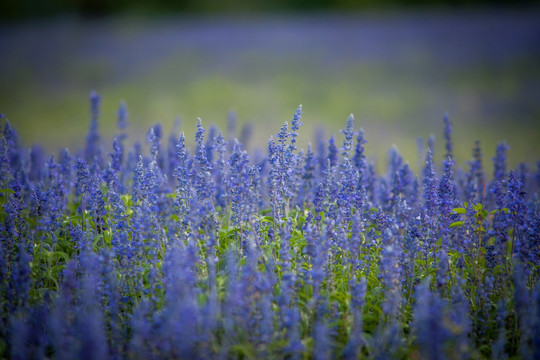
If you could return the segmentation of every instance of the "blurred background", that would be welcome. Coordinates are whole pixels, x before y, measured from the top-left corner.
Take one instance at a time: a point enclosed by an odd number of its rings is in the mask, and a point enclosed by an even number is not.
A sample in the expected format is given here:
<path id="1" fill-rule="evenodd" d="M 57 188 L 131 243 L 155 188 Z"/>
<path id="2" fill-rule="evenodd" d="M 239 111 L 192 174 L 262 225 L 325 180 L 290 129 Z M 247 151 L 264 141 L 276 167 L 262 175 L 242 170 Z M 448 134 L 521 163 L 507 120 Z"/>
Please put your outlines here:
<path id="1" fill-rule="evenodd" d="M 418 164 L 416 139 L 436 135 L 436 159 L 443 159 L 443 116 L 446 111 L 453 122 L 455 151 L 460 166 L 471 158 L 474 141 L 480 140 L 488 169 L 497 143 L 504 139 L 511 147 L 508 158 L 511 166 L 540 159 L 540 11 L 539 1 L 514 1 L 416 0 L 405 6 L 396 0 L 368 1 L 293 0 L 281 1 L 262 0 L 120 1 L 94 0 L 25 0 L 0 2 L 0 110 L 18 131 L 21 143 L 27 146 L 38 143 L 52 153 L 61 147 L 82 148 L 89 123 L 89 92 L 94 89 L 103 96 L 100 129 L 107 147 L 116 132 L 116 110 L 122 100 L 128 105 L 131 140 L 143 141 L 146 130 L 155 123 L 161 123 L 166 134 L 173 130 L 175 119 L 193 141 L 196 118 L 201 117 L 205 127 L 214 124 L 225 130 L 229 114 L 235 114 L 239 128 L 248 123 L 254 124 L 250 147 L 265 147 L 269 136 L 276 133 L 283 122 L 289 121 L 300 103 L 304 111 L 300 142 L 304 149 L 318 125 L 324 127 L 327 135 L 336 133 L 338 144 L 343 140 L 338 130 L 344 127 L 349 113 L 355 113 L 356 127 L 365 129 L 367 155 L 377 158 L 380 170 L 393 143 L 415 169 Z"/>

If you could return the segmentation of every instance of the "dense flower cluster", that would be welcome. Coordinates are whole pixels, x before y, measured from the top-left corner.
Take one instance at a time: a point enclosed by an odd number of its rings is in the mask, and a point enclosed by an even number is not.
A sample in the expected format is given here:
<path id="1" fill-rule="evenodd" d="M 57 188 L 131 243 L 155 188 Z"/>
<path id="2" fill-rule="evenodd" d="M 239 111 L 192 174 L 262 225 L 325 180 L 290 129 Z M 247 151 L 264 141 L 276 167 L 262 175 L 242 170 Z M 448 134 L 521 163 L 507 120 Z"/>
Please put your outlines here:
<path id="1" fill-rule="evenodd" d="M 364 155 L 364 131 L 355 128 L 353 115 L 346 121 L 341 148 L 339 137 L 319 135 L 306 152 L 296 147 L 302 112 L 301 106 L 268 142 L 267 153 L 248 153 L 241 142 L 211 127 L 207 132 L 198 120 L 193 151 L 188 148 L 184 134 L 172 134 L 164 147 L 162 127 L 156 124 L 147 133 L 148 152 L 138 143 L 128 150 L 124 146 L 128 116 L 125 103 L 118 109 L 118 133 L 107 155 L 99 133 L 100 95 L 91 93 L 90 129 L 85 148 L 73 154 L 66 150 L 47 159 L 40 148 L 23 149 L 9 121 L 4 121 L 0 150 L 0 358 L 101 359 L 224 359 L 285 358 L 289 359 L 372 358 L 464 359 L 469 358 L 540 358 L 540 208 L 540 168 L 533 172 L 526 163 L 507 173 L 505 142 L 497 146 L 492 181 L 483 172 L 481 145 L 476 144 L 468 171 L 455 167 L 450 119 L 444 115 L 446 152 L 440 164 L 435 159 L 432 137 L 425 148 L 425 166 L 417 176 L 394 147 L 390 152 L 387 170 L 377 175 L 374 163 Z"/>

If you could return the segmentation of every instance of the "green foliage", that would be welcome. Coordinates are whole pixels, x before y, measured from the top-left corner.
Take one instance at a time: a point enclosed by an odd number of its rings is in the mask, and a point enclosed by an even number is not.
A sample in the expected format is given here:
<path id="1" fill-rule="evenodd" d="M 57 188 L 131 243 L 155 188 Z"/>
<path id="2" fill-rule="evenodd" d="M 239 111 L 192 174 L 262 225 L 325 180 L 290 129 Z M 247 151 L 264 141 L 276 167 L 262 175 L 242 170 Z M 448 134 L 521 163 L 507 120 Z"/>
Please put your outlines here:
<path id="1" fill-rule="evenodd" d="M 370 344 L 382 324 L 389 321 L 383 310 L 386 289 L 380 278 L 381 272 L 379 261 L 381 257 L 382 245 L 379 240 L 367 247 L 366 232 L 371 230 L 380 235 L 379 224 L 375 221 L 367 223 L 363 232 L 357 235 L 362 246 L 359 250 L 360 260 L 368 264 L 362 272 L 354 271 L 349 259 L 351 254 L 334 248 L 326 268 L 327 276 L 321 285 L 319 299 L 315 299 L 314 288 L 304 279 L 297 284 L 294 298 L 301 312 L 301 321 L 299 325 L 307 355 L 314 346 L 312 332 L 316 316 L 314 302 L 325 300 L 339 315 L 329 326 L 334 330 L 333 337 L 335 355 L 343 352 L 351 335 L 354 310 L 351 305 L 350 282 L 354 279 L 366 278 L 367 290 L 363 309 L 362 336 L 367 342 L 363 350 L 367 355 L 373 351 Z M 495 341 L 497 325 L 494 321 L 498 303 L 502 299 L 512 299 L 513 295 L 507 268 L 500 264 L 491 269 L 486 262 L 486 243 L 481 242 L 490 213 L 480 204 L 466 204 L 462 207 L 453 209 L 453 213 L 465 218 L 451 223 L 448 227 L 457 229 L 472 226 L 471 231 L 480 238 L 474 252 L 465 254 L 455 251 L 448 251 L 448 272 L 451 278 L 440 290 L 441 294 L 449 295 L 446 290 L 460 285 L 470 301 L 470 312 L 491 320 L 482 324 L 483 340 L 477 344 L 478 350 L 472 353 L 481 358 L 490 357 L 491 351 L 488 340 Z M 292 229 L 288 243 L 291 270 L 296 274 L 310 270 L 314 266 L 306 251 L 307 244 L 304 231 L 308 209 L 290 211 L 287 217 L 277 222 L 265 212 L 258 213 L 252 224 L 237 226 L 224 225 L 220 228 L 214 249 L 207 249 L 199 242 L 200 258 L 204 259 L 211 250 L 217 259 L 215 283 L 219 302 L 225 298 L 229 281 L 226 270 L 227 257 L 231 252 L 238 257 L 240 266 L 245 266 L 246 261 L 243 252 L 246 235 L 256 223 L 262 242 L 256 244 L 263 255 L 258 265 L 259 271 L 266 271 L 270 260 L 274 264 L 278 281 L 272 290 L 275 295 L 279 294 L 284 269 L 281 260 L 284 241 L 276 232 L 271 238 L 269 232 L 280 228 L 284 222 L 289 221 Z M 51 234 L 36 231 L 31 263 L 32 285 L 30 293 L 32 304 L 41 301 L 48 292 L 58 292 L 66 263 L 78 256 L 81 250 L 69 231 L 77 226 L 96 229 L 96 225 L 87 210 L 77 214 L 78 203 L 74 201 L 71 205 L 72 214 L 62 216 L 60 229 Z M 115 276 L 118 282 L 124 283 L 125 295 L 128 300 L 123 306 L 129 310 L 150 293 L 157 310 L 162 308 L 165 300 L 165 292 L 160 275 L 156 281 L 156 274 L 161 274 L 165 247 L 154 259 L 147 251 L 137 261 L 138 272 L 132 273 L 124 272 L 120 266 Z M 414 292 L 415 286 L 428 277 L 434 288 L 438 287 L 436 280 L 439 267 L 433 258 L 416 255 L 412 268 L 412 273 L 403 286 L 403 299 L 398 325 L 409 343 L 408 353 L 400 354 L 401 358 L 417 356 L 410 333 L 415 301 Z M 96 232 L 88 245 L 97 253 L 112 246 L 113 230 L 108 224 L 108 217 L 113 209 L 106 204 L 107 213 L 104 217 L 105 227 Z M 239 359 L 256 359 L 259 352 L 246 333 L 244 339 L 239 339 L 228 349 L 228 357 Z M 202 305 L 209 301 L 208 263 L 196 264 L 198 275 L 198 302 Z M 480 297 L 481 286 L 489 275 L 505 284 L 500 290 L 485 298 Z M 123 215 L 130 222 L 135 206 L 130 195 L 123 195 L 122 199 L 125 209 Z M 268 346 L 268 352 L 278 354 L 283 347 L 284 338 L 277 338 Z M 510 338 L 519 330 L 515 325 L 510 325 L 507 330 Z M 449 323 L 450 329 L 458 335 L 462 330 Z M 4 201 L 9 192 L 1 192 L 0 201 Z M 351 241 L 352 234 L 349 226 L 346 241 Z M 467 220 L 468 209 L 472 211 L 472 222 Z M 124 260 L 116 256 L 113 261 L 119 264 Z M 512 314 L 512 301 L 505 303 Z M 457 279 L 469 279 L 463 284 L 459 284 Z M 172 214 L 172 220 L 179 221 L 178 215 Z M 512 246 L 509 241 L 507 250 L 509 255 Z M 0 207 L 0 217 L 4 215 L 4 210 Z M 38 220 L 29 218 L 35 226 Z M 370 212 L 377 213 L 379 209 L 373 208 Z M 435 246 L 441 247 L 440 238 Z M 225 215 L 221 223 L 227 224 Z M 325 214 L 321 213 L 321 225 Z"/>

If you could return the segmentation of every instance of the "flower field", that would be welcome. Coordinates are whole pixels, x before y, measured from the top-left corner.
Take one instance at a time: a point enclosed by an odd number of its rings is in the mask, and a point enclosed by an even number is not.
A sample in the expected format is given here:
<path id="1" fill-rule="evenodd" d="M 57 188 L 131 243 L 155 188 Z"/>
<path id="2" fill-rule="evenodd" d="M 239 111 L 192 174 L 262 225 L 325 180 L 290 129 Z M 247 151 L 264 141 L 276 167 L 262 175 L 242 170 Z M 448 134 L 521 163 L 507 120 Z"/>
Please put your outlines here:
<path id="1" fill-rule="evenodd" d="M 248 152 L 235 137 L 235 121 L 231 117 L 226 133 L 198 122 L 193 147 L 189 147 L 191 136 L 180 131 L 166 135 L 159 124 L 149 129 L 144 142 L 127 148 L 128 111 L 123 103 L 118 111 L 118 129 L 112 145 L 104 144 L 99 133 L 100 95 L 90 94 L 90 126 L 83 149 L 47 157 L 39 147 L 21 148 L 14 128 L 4 119 L 0 148 L 0 358 L 21 359 L 527 359 L 540 358 L 540 162 L 507 169 L 506 156 L 509 146 L 503 141 L 493 150 L 493 175 L 483 172 L 484 155 L 479 143 L 474 144 L 470 161 L 460 168 L 455 164 L 451 121 L 446 115 L 440 123 L 446 151 L 434 156 L 434 139 L 418 145 L 424 168 L 416 175 L 394 147 L 390 150 L 386 169 L 381 174 L 364 154 L 365 137 L 350 115 L 339 134 L 317 137 L 306 150 L 299 149 L 297 137 L 301 127 L 302 107 L 269 139 L 267 147 Z"/>

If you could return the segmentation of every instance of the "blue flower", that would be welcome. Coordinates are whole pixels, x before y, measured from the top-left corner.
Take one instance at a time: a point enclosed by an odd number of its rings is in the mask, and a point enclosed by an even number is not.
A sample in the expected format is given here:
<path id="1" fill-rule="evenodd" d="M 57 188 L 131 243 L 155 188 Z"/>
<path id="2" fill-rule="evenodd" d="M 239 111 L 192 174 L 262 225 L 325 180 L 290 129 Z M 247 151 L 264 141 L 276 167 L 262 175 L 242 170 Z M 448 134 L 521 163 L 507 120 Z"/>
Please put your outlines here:
<path id="1" fill-rule="evenodd" d="M 128 113 L 126 103 L 122 101 L 117 112 L 117 125 L 118 129 L 123 130 L 124 130 L 128 127 L 128 123 L 127 121 L 128 117 Z"/>
<path id="2" fill-rule="evenodd" d="M 86 162 L 90 163 L 97 159 L 99 161 L 101 161 L 101 153 L 100 136 L 98 130 L 98 120 L 100 116 L 100 110 L 101 96 L 94 91 L 92 91 L 90 95 L 90 112 L 91 116 L 90 127 L 88 133 L 86 137 L 85 158 Z"/>

